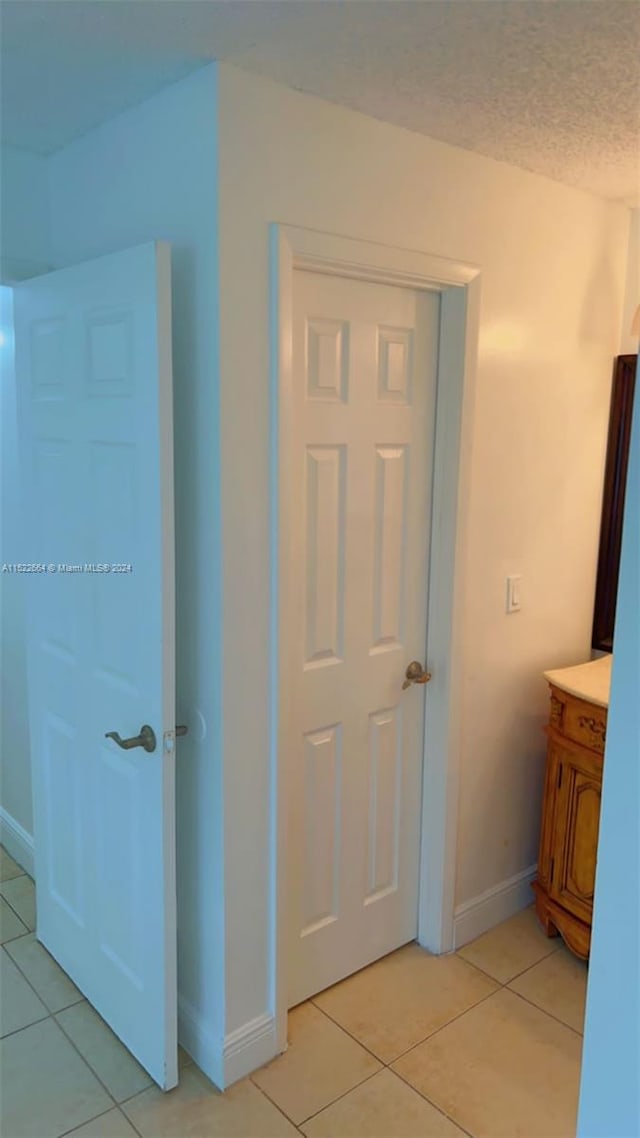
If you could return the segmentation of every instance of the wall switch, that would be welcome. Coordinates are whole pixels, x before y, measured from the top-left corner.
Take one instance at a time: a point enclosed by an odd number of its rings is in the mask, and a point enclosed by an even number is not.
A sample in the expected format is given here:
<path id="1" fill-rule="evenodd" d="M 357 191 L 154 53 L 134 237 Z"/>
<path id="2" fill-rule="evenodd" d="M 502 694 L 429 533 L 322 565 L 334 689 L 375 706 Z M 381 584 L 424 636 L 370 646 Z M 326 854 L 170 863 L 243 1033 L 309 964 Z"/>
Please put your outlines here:
<path id="1" fill-rule="evenodd" d="M 521 591 L 522 577 L 519 575 L 507 576 L 506 611 L 508 614 L 520 611 L 522 603 Z"/>

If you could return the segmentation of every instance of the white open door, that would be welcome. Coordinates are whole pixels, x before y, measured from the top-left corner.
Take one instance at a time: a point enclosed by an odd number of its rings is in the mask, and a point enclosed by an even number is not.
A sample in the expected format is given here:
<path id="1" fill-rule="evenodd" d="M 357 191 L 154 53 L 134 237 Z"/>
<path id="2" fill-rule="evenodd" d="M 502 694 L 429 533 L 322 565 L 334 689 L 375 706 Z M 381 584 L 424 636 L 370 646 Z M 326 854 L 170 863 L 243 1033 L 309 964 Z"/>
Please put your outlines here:
<path id="1" fill-rule="evenodd" d="M 37 936 L 156 1081 L 165 1090 L 177 1084 L 175 817 L 175 725 L 173 462 L 169 246 L 149 244 L 28 281 L 15 289 L 16 372 L 25 491 L 29 683 L 34 800 Z M 156 744 L 123 749 L 108 731 L 128 741 L 138 735 Z"/>

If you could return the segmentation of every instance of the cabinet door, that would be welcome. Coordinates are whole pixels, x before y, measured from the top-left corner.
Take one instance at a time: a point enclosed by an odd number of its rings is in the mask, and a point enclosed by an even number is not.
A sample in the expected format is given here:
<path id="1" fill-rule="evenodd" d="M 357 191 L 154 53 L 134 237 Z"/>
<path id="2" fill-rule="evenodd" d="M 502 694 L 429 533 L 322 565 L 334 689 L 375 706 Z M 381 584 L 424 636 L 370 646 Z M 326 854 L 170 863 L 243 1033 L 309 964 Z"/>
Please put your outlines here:
<path id="1" fill-rule="evenodd" d="M 551 897 L 568 910 L 587 923 L 591 923 L 595 880 L 602 780 L 602 758 L 583 748 L 557 745 L 558 775 L 555 820 L 555 836 L 552 860 L 550 890 Z"/>

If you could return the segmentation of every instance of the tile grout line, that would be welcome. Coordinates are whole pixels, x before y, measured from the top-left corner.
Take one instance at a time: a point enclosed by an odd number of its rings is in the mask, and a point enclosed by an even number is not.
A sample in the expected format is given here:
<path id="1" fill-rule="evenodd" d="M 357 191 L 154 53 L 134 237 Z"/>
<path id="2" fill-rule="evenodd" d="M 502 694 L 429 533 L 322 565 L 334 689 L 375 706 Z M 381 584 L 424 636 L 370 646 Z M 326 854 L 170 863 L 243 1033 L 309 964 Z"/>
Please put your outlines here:
<path id="1" fill-rule="evenodd" d="M 109 1089 L 95 1070 L 89 1061 L 82 1053 L 76 1045 L 74 1041 L 69 1035 L 62 1024 L 58 1022 L 57 1015 L 61 1013 L 51 1014 L 51 1017 L 54 1021 L 59 1029 L 102 1087 L 112 1102 L 112 1106 L 108 1107 L 109 1112 L 115 1106 L 126 1120 L 132 1127 L 137 1134 L 142 1138 L 141 1134 L 121 1108 L 121 1104 L 116 1099 Z M 108 1112 L 104 1111 L 90 1119 L 79 1125 L 85 1125 L 97 1118 Z M 141 1094 L 150 1089 L 150 1087 L 147 1087 L 140 1091 L 136 1094 Z M 85 1001 L 90 1008 L 92 1006 L 89 1001 Z M 61 1009 L 62 1012 L 69 1009 Z M 137 1097 L 134 1095 L 129 1097 L 132 1098 Z M 152 1081 L 151 1087 L 155 1085 Z"/>
<path id="2" fill-rule="evenodd" d="M 34 886 L 35 891 L 35 879 L 30 876 L 27 872 L 21 869 L 21 872 L 13 877 L 4 879 L 0 883 L 0 894 L 2 890 L 9 882 L 18 880 L 23 877 L 27 878 Z"/>
<path id="3" fill-rule="evenodd" d="M 26 871 L 11 855 L 4 845 L 0 844 L 0 850 L 11 862 L 17 868 L 18 872 L 9 877 L 2 877 L 0 880 L 0 885 L 4 884 L 7 881 L 12 880 L 16 877 L 25 875 L 29 876 Z"/>
<path id="4" fill-rule="evenodd" d="M 307 1001 L 330 1022 L 351 1039 L 357 1045 L 374 1059 L 379 1065 L 378 1069 L 360 1080 L 347 1090 L 330 1101 L 318 1110 L 307 1116 L 299 1123 L 295 1122 L 269 1095 L 259 1084 L 255 1082 L 254 1076 L 266 1066 L 280 1057 L 276 1055 L 273 1059 L 255 1071 L 250 1073 L 248 1077 L 267 1099 L 275 1105 L 296 1128 L 300 1129 L 301 1126 L 330 1106 L 339 1101 L 353 1090 L 367 1082 L 378 1074 L 386 1066 L 380 1058 L 371 1051 L 346 1029 L 321 1008 L 316 1005 L 312 997 Z"/>
<path id="5" fill-rule="evenodd" d="M 74 1002 L 59 1009 L 55 1012 L 51 1011 L 48 1006 L 18 962 L 14 960 L 11 955 L 5 947 L 5 943 L 11 943 L 15 940 L 22 939 L 26 936 L 33 935 L 36 943 L 39 943 L 35 937 L 36 929 L 31 930 L 27 929 L 26 933 L 18 937 L 13 938 L 8 942 L 4 942 L 1 947 L 6 951 L 9 958 L 37 997 L 47 1010 L 47 1016 L 43 1017 L 32 1024 L 27 1025 L 23 1028 L 19 1029 L 15 1032 L 9 1033 L 2 1038 L 7 1038 L 12 1035 L 16 1034 L 20 1031 L 26 1030 L 37 1023 L 43 1023 L 47 1019 L 51 1019 L 62 1033 L 79 1056 L 82 1061 L 88 1068 L 112 1101 L 113 1105 L 108 1108 L 108 1111 L 104 1111 L 80 1124 L 84 1125 L 101 1116 L 111 1110 L 115 1106 L 126 1120 L 138 1134 L 140 1133 L 131 1121 L 121 1109 L 121 1104 L 117 1101 L 101 1078 L 87 1059 L 81 1052 L 58 1019 L 58 1015 L 72 1007 L 76 1007 L 81 1003 L 87 1003 L 89 1007 L 93 1007 L 82 993 L 81 999 Z M 147 1087 L 133 1095 L 122 1101 L 128 1101 L 149 1088 Z M 52 959 L 58 968 L 60 967 L 52 956 Z M 68 1131 L 64 1134 L 72 1133 L 72 1131 Z M 5 902 L 9 904 L 5 897 Z M 155 1085 L 152 1081 L 151 1086 Z M 22 876 L 30 876 L 26 874 Z"/>
<path id="6" fill-rule="evenodd" d="M 119 1112 L 129 1125 L 134 1131 L 138 1138 L 144 1138 L 141 1132 L 126 1113 L 123 1108 L 125 1104 L 130 1103 L 135 1099 L 153 1089 L 160 1089 L 156 1083 L 152 1081 L 151 1085 L 120 1101 L 115 1103 Z M 178 1089 L 180 1084 L 179 1081 L 177 1087 L 171 1090 Z M 168 1095 L 171 1092 L 161 1092 Z"/>
<path id="7" fill-rule="evenodd" d="M 578 1032 L 569 1025 L 519 993 L 508 987 L 512 982 L 534 968 L 559 950 L 562 945 L 557 945 L 532 965 L 518 973 L 505 982 L 500 981 L 474 964 L 470 965 L 498 986 L 493 992 L 437 1029 L 420 1042 L 401 1054 L 389 1064 L 385 1064 L 385 1068 L 389 1069 L 407 1085 L 471 1138 L 475 1138 L 473 1134 L 465 1129 L 459 1121 L 449 1115 L 403 1075 L 392 1067 L 391 1063 L 397 1062 L 423 1043 L 432 1038 L 449 1025 L 489 999 L 499 991 L 508 991 L 511 995 L 519 996 L 521 1000 L 544 1015 L 570 1030 L 580 1038 L 583 1038 L 583 1033 Z M 470 960 L 465 962 L 471 964 Z"/>
<path id="8" fill-rule="evenodd" d="M 378 1070 L 360 1081 L 301 1122 L 300 1126 L 305 1124 L 324 1110 L 338 1102 L 356 1089 L 372 1079 L 383 1070 L 389 1070 L 392 1074 L 396 1075 L 409 1087 L 417 1093 L 440 1113 L 449 1118 L 450 1116 L 392 1068 L 392 1064 L 432 1037 L 451 1023 L 496 994 L 504 985 L 487 974 L 481 973 L 498 986 L 486 996 L 455 1016 L 400 1054 L 387 1062 L 383 1060 L 373 1052 L 346 1028 L 336 1020 L 324 1009 L 315 1004 L 313 996 L 309 1001 L 316 1010 L 320 1011 L 327 1019 L 342 1031 L 381 1065 Z M 471 1133 L 463 1129 L 454 1119 L 449 1119 L 457 1126 L 466 1134 Z M 469 1138 L 475 1138 L 471 1134 Z M 482 972 L 479 968 L 475 970 Z M 249 1077 L 253 1080 L 252 1074 Z"/>
<path id="9" fill-rule="evenodd" d="M 334 1105 L 379 1075 L 383 1071 L 387 1069 L 385 1066 L 381 1066 L 380 1069 L 372 1073 L 341 1094 L 337 1096 L 321 1108 L 304 1119 L 300 1126 L 305 1125 L 320 1114 L 325 1110 Z"/>
<path id="10" fill-rule="evenodd" d="M 95 1078 L 107 1095 L 111 1101 L 111 1105 L 107 1109 L 107 1111 L 100 1111 L 98 1114 L 86 1119 L 75 1128 L 76 1129 L 91 1122 L 112 1110 L 114 1106 L 119 1108 L 119 1104 L 90 1064 L 81 1053 L 57 1019 L 56 1014 L 50 1011 L 29 979 L 17 963 L 12 958 L 9 953 L 7 953 L 14 964 L 26 982 L 43 1005 L 47 1010 L 47 1016 L 41 1018 L 33 1023 L 6 1035 L 4 1039 L 12 1037 L 22 1031 L 27 1031 L 29 1028 L 45 1022 L 50 1019 L 58 1028 L 78 1055 L 83 1063 Z M 64 1135 L 71 1133 L 73 1131 L 64 1131 Z M 58 1137 L 63 1138 L 63 1134 Z M 63 1011 L 68 1009 L 59 1009 Z"/>
<path id="11" fill-rule="evenodd" d="M 24 931 L 19 933 L 14 937 L 10 937 L 5 939 L 2 943 L 2 947 L 8 944 L 12 943 L 16 940 L 22 939 L 26 935 L 27 935 L 36 930 L 30 930 L 24 925 Z M 8 902 L 3 898 L 3 899 L 9 908 Z"/>
<path id="12" fill-rule="evenodd" d="M 557 1016 L 543 1008 L 522 994 L 507 987 L 506 990 L 521 1000 L 529 1006 L 535 1009 L 555 1022 L 566 1028 L 575 1034 L 581 1041 L 584 1037 L 584 1032 L 581 1032 L 571 1026 Z"/>
<path id="13" fill-rule="evenodd" d="M 522 1000 L 557 1022 L 567 1027 L 580 1037 L 584 1038 L 584 1031 L 580 1032 L 532 1000 L 510 987 L 514 981 L 524 976 L 561 950 L 564 944 L 562 938 L 558 935 L 556 941 L 544 955 L 534 962 L 512 976 L 506 981 L 501 981 L 464 957 L 465 962 L 470 964 L 482 974 L 500 986 L 500 990 L 507 991 L 514 995 L 519 996 Z"/>
<path id="14" fill-rule="evenodd" d="M 18 920 L 25 930 L 25 933 L 19 933 L 18 936 L 9 938 L 1 943 L 5 944 L 31 932 L 35 932 L 35 928 L 31 929 L 17 911 L 9 899 L 4 894 L 2 889 L 6 882 L 4 881 L 0 883 L 0 896 L 4 902 Z M 32 881 L 28 874 L 24 873 L 14 878 L 8 879 L 10 881 L 19 880 L 20 877 L 25 877 Z"/>
<path id="15" fill-rule="evenodd" d="M 317 1010 L 335 1026 L 339 1028 L 346 1035 L 380 1064 L 386 1066 L 383 1059 L 368 1047 L 345 1027 L 335 1019 L 326 1011 L 314 1003 L 313 1004 L 313 997 L 310 1001 L 315 1009 Z"/>
<path id="16" fill-rule="evenodd" d="M 477 1138 L 472 1132 L 468 1130 L 456 1119 L 450 1115 L 439 1105 L 422 1091 L 411 1083 L 406 1077 L 391 1068 L 387 1068 L 409 1088 L 419 1095 L 425 1101 L 456 1126 L 463 1134 L 468 1135 L 468 1138 Z"/>
<path id="17" fill-rule="evenodd" d="M 317 1110 L 306 1116 L 297 1124 L 269 1095 L 266 1091 L 257 1084 L 254 1084 L 270 1102 L 272 1102 L 299 1131 L 304 1134 L 302 1127 L 325 1110 L 332 1106 L 381 1073 L 385 1069 L 382 1065 L 379 1069 L 366 1076 L 349 1088 L 329 1101 Z M 249 1076 L 253 1083 L 253 1076 Z"/>
<path id="18" fill-rule="evenodd" d="M 498 979 L 485 970 L 461 957 L 460 958 L 456 952 L 454 956 L 461 960 L 472 968 L 481 976 L 499 987 L 503 985 L 503 982 Z"/>
<path id="19" fill-rule="evenodd" d="M 61 1009 L 61 1012 L 51 1016 L 56 1024 L 65 1036 L 71 1045 L 89 1069 L 111 1099 L 115 1107 L 117 1107 L 138 1135 L 140 1133 L 125 1113 L 121 1108 L 121 1102 L 117 1100 L 87 1058 L 82 1053 L 72 1038 L 65 1029 L 63 1024 L 59 1023 L 57 1015 L 69 1009 Z M 146 1092 L 158 1085 L 151 1079 L 149 1086 L 143 1088 L 127 1098 L 122 1100 L 122 1103 L 130 1101 L 137 1096 Z M 118 1041 L 120 1044 L 131 1057 L 137 1062 L 120 1039 Z M 88 1006 L 99 1016 L 99 1014 L 89 1001 L 85 1000 Z M 111 1030 L 106 1022 L 99 1017 L 106 1027 Z M 70 1007 L 74 1007 L 78 1005 L 70 1005 Z"/>
<path id="20" fill-rule="evenodd" d="M 51 1016 L 54 1022 L 71 1046 L 91 1072 L 104 1090 L 115 1106 L 119 1105 L 117 1101 L 106 1085 L 88 1060 L 82 1053 L 76 1045 L 74 1041 L 69 1035 L 62 1024 L 58 1022 L 57 1015 L 61 1013 L 56 1013 Z M 63 1008 L 61 1011 L 68 1010 Z"/>
<path id="21" fill-rule="evenodd" d="M 543 956 L 534 963 L 511 976 L 503 985 L 505 987 L 528 972 L 535 968 L 553 955 L 560 951 L 561 945 L 557 945 L 553 947 Z"/>
<path id="22" fill-rule="evenodd" d="M 20 877 L 26 877 L 33 882 L 35 888 L 35 879 L 30 876 L 24 869 L 20 868 L 20 872 L 8 878 L 3 878 L 0 882 L 0 891 L 7 882 L 15 880 Z"/>
<path id="23" fill-rule="evenodd" d="M 253 1080 L 252 1075 L 247 1076 L 247 1077 L 251 1083 L 262 1095 L 269 1103 L 275 1107 L 278 1111 L 299 1133 L 303 1134 L 301 1127 L 302 1123 L 296 1123 L 286 1112 L 283 1107 L 273 1100 L 268 1093 Z M 219 1093 L 224 1094 L 224 1092 Z"/>
<path id="24" fill-rule="evenodd" d="M 6 953 L 9 959 L 46 1010 L 47 1014 L 34 1021 L 30 1024 L 25 1025 L 13 1032 L 6 1033 L 2 1038 L 8 1038 L 13 1035 L 17 1034 L 18 1031 L 25 1030 L 36 1023 L 42 1023 L 45 1019 L 53 1017 L 53 1014 L 32 983 L 21 967 L 13 958 L 6 948 L 6 943 L 12 942 L 4 942 L 1 947 Z M 14 940 L 22 938 L 11 938 Z"/>
<path id="25" fill-rule="evenodd" d="M 72 1130 L 65 1131 L 64 1134 L 58 1135 L 57 1138 L 73 1138 L 73 1136 L 80 1129 L 96 1121 L 100 1118 L 104 1117 L 115 1108 L 110 1107 L 106 1110 L 80 1124 Z M 116 1104 L 118 1111 L 139 1138 L 144 1138 L 141 1133 L 119 1107 L 119 1104 Z"/>
<path id="26" fill-rule="evenodd" d="M 383 1065 L 380 1069 L 372 1073 L 357 1083 L 348 1090 L 337 1096 L 317 1111 L 313 1112 L 300 1123 L 300 1127 L 306 1124 L 329 1108 L 348 1096 L 350 1094 L 378 1076 L 383 1071 L 387 1069 Z"/>
<path id="27" fill-rule="evenodd" d="M 459 958 L 494 985 L 494 990 L 453 1017 L 388 1062 L 384 1061 L 311 998 L 308 1002 L 328 1020 L 377 1062 L 378 1069 L 359 1081 L 297 1124 L 278 1103 L 274 1101 L 264 1089 L 256 1083 L 253 1076 L 259 1072 L 250 1073 L 249 1080 L 261 1094 L 300 1134 L 304 1134 L 302 1127 L 378 1075 L 383 1069 L 389 1071 L 465 1134 L 473 1136 L 443 1109 L 396 1070 L 392 1066 L 418 1047 L 489 999 L 499 991 L 507 991 L 550 1019 L 567 1028 L 581 1039 L 582 1033 L 520 993 L 509 987 L 511 983 L 523 976 L 560 950 L 562 946 L 560 941 L 535 962 L 505 981 L 501 981 L 464 957 Z M 59 1136 L 73 1135 L 74 1131 L 104 1116 L 115 1108 L 134 1132 L 142 1138 L 139 1131 L 125 1112 L 123 1106 L 151 1088 L 144 1088 L 119 1102 L 110 1091 L 89 1061 L 81 1052 L 58 1019 L 58 1015 L 86 999 L 82 997 L 73 1003 L 53 1013 L 18 962 L 14 960 L 6 946 L 29 935 L 35 936 L 35 929 L 31 929 L 1 891 L 4 881 L 0 885 L 0 892 L 5 903 L 24 928 L 24 932 L 2 943 L 2 947 L 29 987 L 46 1010 L 46 1015 L 3 1037 L 9 1038 L 49 1019 L 53 1021 L 79 1056 L 82 1062 L 91 1072 L 110 1100 L 112 1105 Z M 28 874 L 24 873 L 4 880 L 9 881 L 16 880 L 22 875 L 30 879 Z"/>
<path id="28" fill-rule="evenodd" d="M 56 1136 L 56 1138 L 68 1138 L 68 1136 L 73 1136 L 77 1131 L 83 1127 L 104 1117 L 114 1109 L 111 1105 L 106 1110 L 82 1123 L 72 1129 L 64 1131 L 64 1132 Z M 139 1134 L 138 1130 L 136 1133 Z"/>
<path id="29" fill-rule="evenodd" d="M 35 943 L 39 943 L 36 937 L 36 929 L 31 930 L 25 925 L 25 932 L 16 937 L 11 938 L 0 946 L 3 950 L 7 952 L 7 955 L 36 996 L 47 1010 L 47 1015 L 38 1020 L 4 1036 L 1 1038 L 8 1038 L 37 1024 L 45 1022 L 47 1019 L 51 1019 L 62 1033 L 98 1082 L 112 1101 L 112 1105 L 108 1107 L 107 1111 L 103 1111 L 79 1124 L 81 1127 L 89 1123 L 109 1112 L 115 1107 L 126 1121 L 140 1138 L 142 1138 L 138 1130 L 122 1109 L 121 1103 L 116 1100 L 95 1070 L 70 1037 L 62 1024 L 58 1021 L 57 1016 L 72 1007 L 74 1007 L 83 1002 L 87 1003 L 91 1008 L 92 1006 L 82 993 L 80 999 L 54 1012 L 50 1009 L 43 998 L 37 990 L 26 973 L 17 961 L 15 961 L 5 946 L 9 943 L 33 935 Z M 129 1101 L 151 1088 L 147 1087 L 123 1100 L 122 1102 Z M 4 896 L 1 892 L 1 886 L 4 882 L 0 883 L 0 894 L 7 905 L 15 912 L 9 901 Z M 64 1138 L 64 1135 L 70 1134 L 74 1131 L 66 1131 L 58 1138 Z M 26 872 L 16 876 L 24 876 L 33 881 Z M 16 912 L 15 914 L 24 926 L 25 923 Z M 52 959 L 58 968 L 60 967 L 52 956 Z M 14 880 L 17 878 L 11 878 L 10 880 Z M 152 1081 L 151 1086 L 155 1085 Z M 69 977 L 70 982 L 73 983 Z"/>
<path id="30" fill-rule="evenodd" d="M 122 1104 L 118 1103 L 117 1107 L 120 1114 L 125 1120 L 139 1138 L 143 1138 L 142 1132 L 138 1129 L 129 1117 L 122 1108 Z M 141 1093 L 146 1093 L 144 1092 L 138 1092 Z M 137 1096 L 132 1096 L 133 1098 Z M 153 1084 L 154 1086 L 157 1084 Z"/>
<path id="31" fill-rule="evenodd" d="M 128 1104 L 138 1097 L 152 1089 L 160 1089 L 157 1083 L 153 1079 L 149 1086 L 143 1088 L 124 1098 L 117 1103 L 118 1106 L 122 1108 L 126 1104 Z M 175 1088 L 171 1088 L 171 1090 L 177 1089 L 181 1083 L 179 1081 Z M 163 1094 L 167 1094 L 171 1091 L 163 1092 Z M 201 1069 L 195 1068 L 199 1071 Z"/>
<path id="32" fill-rule="evenodd" d="M 505 985 L 505 981 L 500 980 L 499 978 L 493 975 L 479 965 L 468 960 L 457 952 L 454 955 L 459 959 L 479 973 L 479 974 L 499 987 L 503 987 Z"/>
<path id="33" fill-rule="evenodd" d="M 5 943 L 1 946 L 7 953 L 9 958 L 26 982 L 31 988 L 40 1001 L 47 1010 L 47 1017 L 42 1017 L 43 1019 L 48 1017 L 53 1018 L 60 1012 L 65 1011 L 81 1002 L 87 1002 L 85 997 L 81 995 L 81 1000 L 75 1001 L 73 1004 L 67 1005 L 56 1012 L 51 1010 L 43 997 L 38 991 L 27 974 L 18 962 L 13 957 L 6 947 L 6 943 L 12 943 L 16 940 L 25 938 L 19 937 Z M 35 935 L 35 930 L 29 932 L 25 935 Z M 59 969 L 60 967 L 52 956 L 52 959 Z M 35 943 L 41 944 L 36 939 Z M 44 946 L 41 946 L 46 953 Z M 65 977 L 68 974 L 64 973 Z"/>
<path id="34" fill-rule="evenodd" d="M 521 978 L 547 960 L 561 950 L 563 946 L 562 938 L 558 936 L 557 941 L 544 955 L 534 962 L 512 976 L 506 981 L 502 981 L 488 973 L 478 965 L 461 957 L 465 962 L 469 964 L 484 976 L 500 987 L 497 990 L 507 991 L 514 995 L 518 996 L 533 1007 L 547 1015 L 559 1023 L 573 1031 L 583 1039 L 585 1033 L 578 1031 L 546 1009 L 542 1007 L 533 1000 L 516 991 L 510 987 L 513 981 Z M 457 951 L 454 955 L 458 955 Z"/>
<path id="35" fill-rule="evenodd" d="M 469 960 L 461 954 L 465 946 L 453 954 L 465 963 L 469 965 L 482 975 L 501 987 L 505 987 L 515 979 L 534 968 L 559 950 L 560 945 L 556 945 L 532 964 L 511 976 L 508 980 L 504 981 L 493 975 L 474 962 Z"/>
<path id="36" fill-rule="evenodd" d="M 415 1087 L 405 1078 L 397 1072 L 393 1070 L 390 1064 L 385 1063 L 371 1052 L 368 1052 L 381 1064 L 378 1070 L 373 1072 L 334 1098 L 330 1100 L 316 1111 L 302 1119 L 300 1123 L 295 1123 L 293 1119 L 274 1101 L 264 1089 L 257 1084 L 254 1084 L 273 1105 L 277 1107 L 294 1126 L 298 1129 L 300 1133 L 304 1134 L 303 1126 L 343 1099 L 349 1096 L 352 1092 L 361 1087 L 378 1076 L 382 1071 L 387 1070 L 393 1075 L 399 1078 L 408 1088 L 416 1093 L 439 1113 L 452 1122 L 462 1133 L 474 1138 L 474 1135 L 444 1111 L 443 1108 L 431 1100 L 422 1092 Z M 338 1024 L 329 1016 L 323 1012 L 329 1020 L 342 1030 L 355 1042 L 362 1048 L 363 1044 Z M 249 1075 L 250 1080 L 254 1082 L 253 1075 L 258 1073 L 255 1072 Z M 390 1061 L 395 1063 L 395 1059 Z"/>
<path id="37" fill-rule="evenodd" d="M 28 976 L 20 965 L 11 955 L 5 946 L 9 943 L 33 935 L 35 943 L 39 943 L 35 935 L 37 930 L 25 927 L 25 932 L 20 934 L 3 943 L 0 947 L 4 950 L 25 981 L 46 1009 L 47 1015 L 13 1032 L 8 1033 L 1 1038 L 8 1038 L 37 1024 L 45 1022 L 46 1019 L 51 1019 L 63 1034 L 70 1044 L 80 1057 L 82 1061 L 88 1068 L 113 1102 L 107 1110 L 86 1120 L 80 1126 L 86 1125 L 91 1122 L 109 1112 L 115 1107 L 136 1133 L 142 1138 L 138 1130 L 122 1109 L 122 1103 L 130 1101 L 134 1098 L 148 1090 L 155 1085 L 153 1082 L 147 1087 L 124 1099 L 120 1102 L 118 1102 L 84 1055 L 80 1051 L 73 1040 L 68 1034 L 63 1025 L 58 1021 L 57 1016 L 72 1007 L 84 1002 L 93 1007 L 81 992 L 80 999 L 54 1012 L 50 1009 Z M 1 886 L 4 882 L 0 883 L 0 894 L 5 902 L 13 911 L 23 925 L 25 924 L 21 917 L 15 911 L 8 900 L 4 896 L 1 892 Z M 74 1131 L 66 1131 L 58 1138 L 64 1138 L 64 1135 L 70 1134 Z M 32 880 L 26 872 L 16 876 L 24 876 Z M 52 959 L 58 968 L 60 967 L 52 956 Z M 15 880 L 15 877 L 6 880 Z M 44 946 L 41 946 L 45 952 Z"/>
<path id="38" fill-rule="evenodd" d="M 13 956 L 8 952 L 4 945 L 1 946 L 3 953 L 7 953 L 7 957 L 14 966 L 27 985 L 32 990 L 33 994 L 39 1001 L 47 1015 L 41 1015 L 30 1023 L 24 1023 L 22 1028 L 16 1028 L 15 1031 L 6 1031 L 1 1034 L 0 1039 L 9 1039 L 14 1036 L 17 1036 L 18 1032 L 27 1030 L 27 1028 L 34 1028 L 36 1023 L 44 1023 L 44 1020 L 51 1020 L 51 1013 L 39 992 L 35 990 L 31 981 L 24 973 L 22 969 L 16 963 Z M 10 941 L 5 942 L 10 944 Z"/>
<path id="39" fill-rule="evenodd" d="M 457 952 L 450 954 L 456 956 L 475 971 L 495 985 L 494 990 L 453 1017 L 421 1039 L 409 1048 L 399 1054 L 388 1062 L 383 1060 L 373 1052 L 346 1028 L 329 1014 L 326 1010 L 315 1003 L 314 996 L 308 1001 L 331 1022 L 346 1034 L 376 1060 L 381 1063 L 384 1069 L 390 1070 L 431 1105 L 446 1117 L 451 1118 L 440 1107 L 410 1083 L 397 1071 L 393 1069 L 392 1064 L 396 1063 L 418 1047 L 423 1043 L 432 1038 L 445 1028 L 475 1008 L 478 1007 L 500 991 L 506 990 L 515 995 L 520 994 L 512 991 L 508 986 L 513 980 L 524 974 L 555 953 L 561 947 L 558 945 L 551 948 L 551 950 L 533 964 L 505 982 L 500 980 L 486 972 L 482 968 L 460 956 Z M 331 1105 L 352 1092 L 348 1091 L 333 1100 L 327 1106 Z M 380 1072 L 376 1072 L 354 1086 L 360 1086 Z M 532 1002 L 531 1006 L 536 1008 L 544 1014 L 549 1014 Z M 322 1111 L 318 1111 L 304 1120 L 305 1123 Z M 455 1125 L 464 1130 L 454 1119 L 450 1119 Z M 552 1019 L 558 1018 L 550 1015 Z M 557 1020 L 560 1024 L 564 1021 Z M 322 1110 L 328 1108 L 323 1106 Z M 463 1131 L 468 1134 L 471 1132 Z"/>
<path id="40" fill-rule="evenodd" d="M 44 1023 L 47 1019 L 52 1018 L 50 1012 L 48 1014 L 25 1025 L 12 1031 L 4 1033 L 0 1038 L 3 1041 L 13 1038 L 14 1036 L 35 1026 Z"/>
<path id="41" fill-rule="evenodd" d="M 446 1022 L 430 1032 L 424 1037 L 391 1060 L 388 1065 L 390 1067 L 404 1057 L 421 1045 L 434 1037 L 449 1026 L 496 995 L 496 993 L 502 989 L 499 987 L 469 1006 Z"/>

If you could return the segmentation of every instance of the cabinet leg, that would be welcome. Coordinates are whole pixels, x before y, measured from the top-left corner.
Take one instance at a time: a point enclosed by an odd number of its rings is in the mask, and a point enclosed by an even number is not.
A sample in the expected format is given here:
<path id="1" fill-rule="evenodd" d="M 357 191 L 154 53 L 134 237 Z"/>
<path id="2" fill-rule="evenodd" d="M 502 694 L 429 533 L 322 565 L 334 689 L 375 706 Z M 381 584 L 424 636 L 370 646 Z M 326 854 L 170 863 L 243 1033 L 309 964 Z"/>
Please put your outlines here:
<path id="1" fill-rule="evenodd" d="M 547 937 L 552 938 L 556 937 L 560 934 L 558 929 L 551 919 L 543 897 L 538 894 L 536 896 L 536 915 Z"/>

